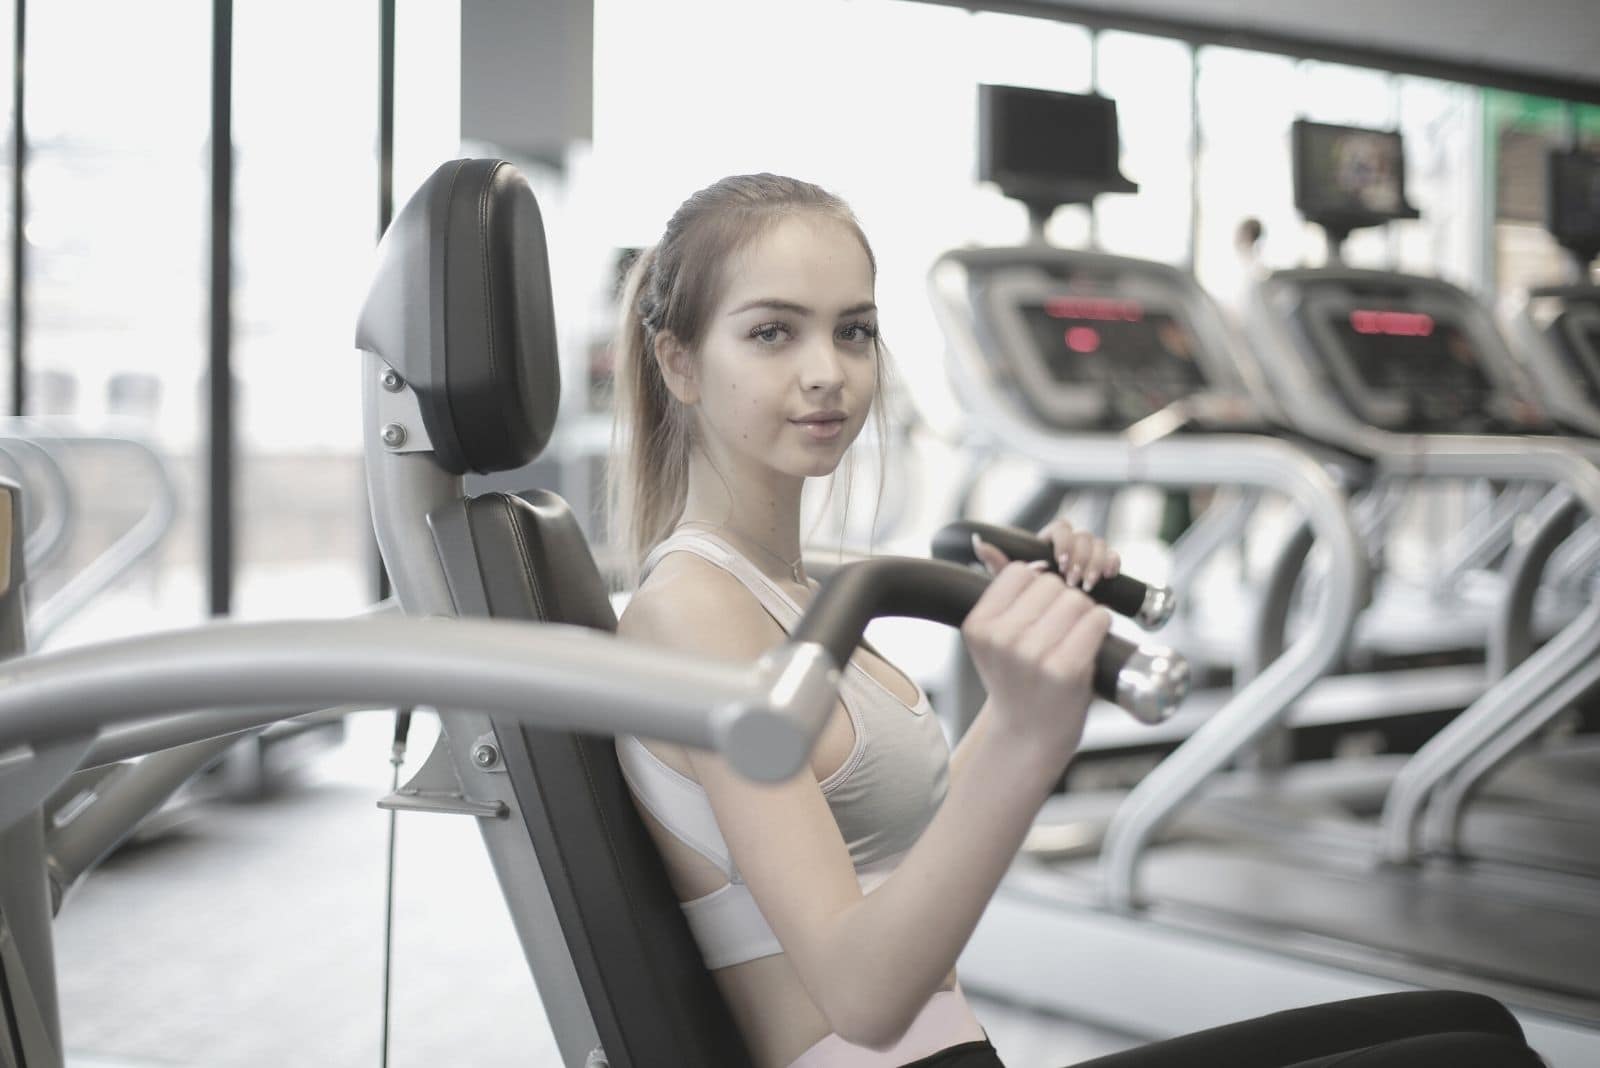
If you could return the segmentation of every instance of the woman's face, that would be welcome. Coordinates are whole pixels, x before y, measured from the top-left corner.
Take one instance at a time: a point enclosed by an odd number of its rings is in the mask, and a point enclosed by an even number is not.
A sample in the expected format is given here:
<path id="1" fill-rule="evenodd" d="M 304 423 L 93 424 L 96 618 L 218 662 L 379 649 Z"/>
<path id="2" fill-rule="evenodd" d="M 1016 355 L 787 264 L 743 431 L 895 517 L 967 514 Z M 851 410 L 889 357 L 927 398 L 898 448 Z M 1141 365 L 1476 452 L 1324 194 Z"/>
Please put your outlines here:
<path id="1" fill-rule="evenodd" d="M 773 473 L 801 477 L 830 474 L 861 430 L 874 398 L 877 379 L 877 320 L 871 263 L 851 228 L 830 218 L 801 214 L 777 222 L 726 265 L 723 293 L 710 318 L 694 360 L 700 437 L 712 459 L 761 478 Z"/>

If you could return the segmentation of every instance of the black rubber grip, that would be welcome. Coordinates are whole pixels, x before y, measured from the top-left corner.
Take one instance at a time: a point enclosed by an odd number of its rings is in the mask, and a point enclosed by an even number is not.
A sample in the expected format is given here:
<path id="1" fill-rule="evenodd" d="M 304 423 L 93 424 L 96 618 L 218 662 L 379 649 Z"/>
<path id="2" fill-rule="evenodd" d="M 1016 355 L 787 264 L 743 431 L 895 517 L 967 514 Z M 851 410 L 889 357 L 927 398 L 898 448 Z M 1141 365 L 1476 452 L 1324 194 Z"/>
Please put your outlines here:
<path id="1" fill-rule="evenodd" d="M 838 665 L 845 665 L 859 643 L 867 623 L 875 617 L 897 616 L 919 618 L 959 627 L 990 582 L 990 577 L 956 564 L 908 558 L 884 557 L 848 565 L 836 571 L 812 602 L 792 634 L 793 641 L 821 643 Z M 1138 646 L 1116 635 L 1107 635 L 1097 655 L 1093 681 L 1094 693 L 1110 702 L 1118 701 L 1117 675 Z"/>
<path id="2" fill-rule="evenodd" d="M 978 563 L 971 541 L 973 533 L 993 545 L 1013 560 L 1029 561 L 1047 560 L 1051 571 L 1060 572 L 1049 541 L 1016 528 L 969 521 L 949 523 L 935 534 L 932 553 L 937 559 L 964 564 Z M 1150 589 L 1146 583 L 1122 574 L 1102 579 L 1087 593 L 1091 599 L 1127 618 L 1138 619 Z"/>

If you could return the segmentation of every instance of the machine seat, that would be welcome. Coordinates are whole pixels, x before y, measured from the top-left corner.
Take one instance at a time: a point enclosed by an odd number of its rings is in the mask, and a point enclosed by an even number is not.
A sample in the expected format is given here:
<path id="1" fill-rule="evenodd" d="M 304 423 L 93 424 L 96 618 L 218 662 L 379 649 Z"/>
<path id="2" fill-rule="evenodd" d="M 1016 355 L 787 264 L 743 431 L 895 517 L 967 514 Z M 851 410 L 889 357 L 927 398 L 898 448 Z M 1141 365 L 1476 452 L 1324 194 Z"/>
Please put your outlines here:
<path id="1" fill-rule="evenodd" d="M 660 857 L 633 804 L 609 735 L 538 730 L 494 722 L 502 754 L 611 1068 L 696 1065 L 749 1066 L 752 1062 L 725 1002 L 700 957 Z M 428 517 L 458 615 L 574 624 L 614 632 L 617 623 L 603 580 L 569 506 L 553 492 L 531 491 L 524 497 L 491 492 L 434 510 Z"/>

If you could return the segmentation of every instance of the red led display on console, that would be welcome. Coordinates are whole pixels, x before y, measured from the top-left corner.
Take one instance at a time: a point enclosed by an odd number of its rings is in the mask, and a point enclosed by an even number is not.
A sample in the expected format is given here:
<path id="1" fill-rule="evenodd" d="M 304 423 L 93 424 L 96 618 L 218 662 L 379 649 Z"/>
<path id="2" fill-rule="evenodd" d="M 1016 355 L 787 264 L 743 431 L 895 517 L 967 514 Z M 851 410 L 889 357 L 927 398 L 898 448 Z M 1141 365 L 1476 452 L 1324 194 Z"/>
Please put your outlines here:
<path id="1" fill-rule="evenodd" d="M 1350 314 L 1350 324 L 1358 334 L 1418 337 L 1429 337 L 1434 331 L 1434 320 L 1428 314 L 1381 310 L 1353 310 Z"/>
<path id="2" fill-rule="evenodd" d="M 1091 354 L 1099 350 L 1101 338 L 1099 333 L 1096 329 L 1086 326 L 1075 326 L 1069 328 L 1065 333 L 1065 343 L 1071 351 L 1081 354 Z"/>
<path id="3" fill-rule="evenodd" d="M 1115 321 L 1136 322 L 1142 320 L 1144 315 L 1142 306 L 1138 301 L 1096 297 L 1057 297 L 1045 301 L 1045 312 L 1053 318 L 1099 321 Z"/>

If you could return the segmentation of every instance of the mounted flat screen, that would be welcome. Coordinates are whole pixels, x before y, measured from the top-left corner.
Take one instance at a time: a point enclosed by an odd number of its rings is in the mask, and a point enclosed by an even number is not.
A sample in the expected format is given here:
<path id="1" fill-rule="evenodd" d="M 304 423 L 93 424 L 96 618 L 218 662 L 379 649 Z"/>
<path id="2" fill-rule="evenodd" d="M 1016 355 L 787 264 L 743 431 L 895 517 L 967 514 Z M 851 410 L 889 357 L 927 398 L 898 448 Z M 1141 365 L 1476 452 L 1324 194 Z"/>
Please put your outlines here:
<path id="1" fill-rule="evenodd" d="M 1300 121 L 1293 124 L 1293 147 L 1295 204 L 1306 218 L 1315 221 L 1331 220 L 1354 225 L 1370 225 L 1394 219 L 1418 217 L 1418 212 L 1406 202 L 1403 142 L 1399 133 Z"/>
<path id="2" fill-rule="evenodd" d="M 998 85 L 979 85 L 980 140 L 979 180 L 996 182 L 1007 195 L 1028 202 L 1069 203 L 1085 201 L 1102 192 L 1134 192 L 1138 187 L 1120 174 L 1119 166 L 1120 144 L 1115 100 L 1100 96 L 1073 94 Z"/>
<path id="3" fill-rule="evenodd" d="M 1563 247 L 1575 250 L 1586 262 L 1600 253 L 1600 155 L 1592 152 L 1553 150 L 1548 157 L 1549 179 L 1546 225 L 1549 231 Z"/>

